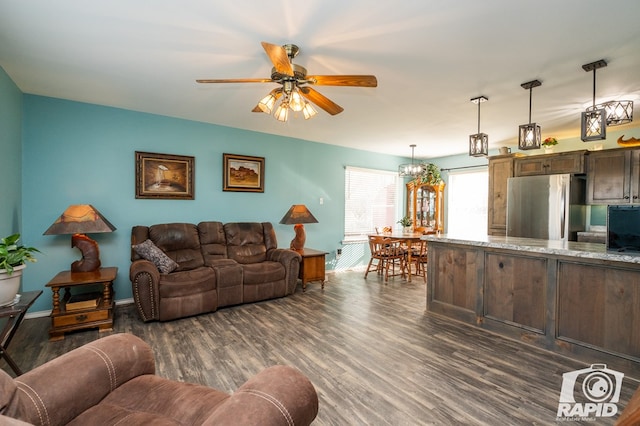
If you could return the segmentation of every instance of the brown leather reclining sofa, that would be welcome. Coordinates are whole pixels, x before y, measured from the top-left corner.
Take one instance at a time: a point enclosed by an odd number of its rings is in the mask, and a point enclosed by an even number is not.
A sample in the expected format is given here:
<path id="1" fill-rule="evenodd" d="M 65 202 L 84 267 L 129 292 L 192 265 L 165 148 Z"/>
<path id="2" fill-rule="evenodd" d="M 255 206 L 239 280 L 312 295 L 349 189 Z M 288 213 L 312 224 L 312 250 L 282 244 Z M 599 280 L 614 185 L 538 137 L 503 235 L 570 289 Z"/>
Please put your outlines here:
<path id="1" fill-rule="evenodd" d="M 165 321 L 214 311 L 220 307 L 271 299 L 293 294 L 296 288 L 301 256 L 293 250 L 278 248 L 275 232 L 271 223 L 226 223 L 210 221 L 197 224 L 181 223 L 160 224 L 151 226 L 133 226 L 132 231 L 132 244 L 130 276 L 135 304 L 142 321 L 158 320 Z"/>
<path id="2" fill-rule="evenodd" d="M 311 382 L 298 369 L 282 365 L 269 367 L 259 372 L 238 388 L 232 395 L 206 386 L 169 380 L 155 375 L 154 355 L 148 344 L 132 334 L 115 334 L 92 342 L 69 352 L 14 379 L 0 369 L 0 425 L 23 425 L 28 424 L 48 426 L 69 425 L 128 425 L 232 425 L 236 426 L 261 425 L 305 426 L 312 422 L 318 411 L 318 396 Z"/>

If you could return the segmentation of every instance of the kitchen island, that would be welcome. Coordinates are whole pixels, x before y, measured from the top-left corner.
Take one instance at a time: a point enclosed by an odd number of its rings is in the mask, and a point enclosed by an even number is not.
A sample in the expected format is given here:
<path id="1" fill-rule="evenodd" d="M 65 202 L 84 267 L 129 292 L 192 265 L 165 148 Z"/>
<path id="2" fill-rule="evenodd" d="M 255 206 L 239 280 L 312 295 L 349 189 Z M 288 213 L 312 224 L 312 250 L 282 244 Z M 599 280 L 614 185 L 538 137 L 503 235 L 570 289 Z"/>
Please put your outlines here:
<path id="1" fill-rule="evenodd" d="M 495 236 L 461 237 L 449 235 L 430 235 L 422 238 L 428 241 L 428 260 L 427 311 L 442 315 L 584 361 L 588 364 L 602 363 L 636 378 L 640 378 L 640 256 L 605 252 L 605 244 L 554 241 Z"/>

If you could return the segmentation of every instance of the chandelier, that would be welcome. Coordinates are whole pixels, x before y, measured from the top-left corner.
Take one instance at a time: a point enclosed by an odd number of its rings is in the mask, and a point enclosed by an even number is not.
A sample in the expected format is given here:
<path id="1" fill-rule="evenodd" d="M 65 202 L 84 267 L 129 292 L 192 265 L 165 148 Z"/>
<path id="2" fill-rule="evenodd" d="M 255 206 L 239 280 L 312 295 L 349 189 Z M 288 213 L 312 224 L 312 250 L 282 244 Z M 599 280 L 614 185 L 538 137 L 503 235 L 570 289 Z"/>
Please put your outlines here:
<path id="1" fill-rule="evenodd" d="M 414 178 L 422 174 L 425 170 L 424 164 L 414 164 L 414 150 L 416 146 L 415 144 L 411 144 L 410 146 L 412 150 L 411 159 L 411 164 L 403 164 L 399 165 L 398 170 L 399 176 L 409 176 Z"/>

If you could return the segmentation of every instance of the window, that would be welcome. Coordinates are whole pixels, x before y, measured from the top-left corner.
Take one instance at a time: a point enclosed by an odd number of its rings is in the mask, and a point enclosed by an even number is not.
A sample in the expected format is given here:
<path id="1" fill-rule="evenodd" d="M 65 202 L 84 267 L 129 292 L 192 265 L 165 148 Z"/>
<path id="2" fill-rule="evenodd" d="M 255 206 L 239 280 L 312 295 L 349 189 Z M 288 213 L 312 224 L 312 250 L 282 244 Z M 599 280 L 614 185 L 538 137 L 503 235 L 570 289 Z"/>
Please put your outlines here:
<path id="1" fill-rule="evenodd" d="M 447 201 L 447 219 L 446 230 L 447 234 L 463 235 L 468 235 L 479 234 L 486 235 L 487 231 L 488 178 L 488 170 L 458 171 L 453 170 L 449 172 L 447 188 L 448 188 Z"/>
<path id="2" fill-rule="evenodd" d="M 402 198 L 399 186 L 400 180 L 396 172 L 351 167 L 347 166 L 345 172 L 345 239 L 359 239 L 370 233 L 375 233 L 375 227 L 394 226 L 398 210 L 398 204 Z"/>

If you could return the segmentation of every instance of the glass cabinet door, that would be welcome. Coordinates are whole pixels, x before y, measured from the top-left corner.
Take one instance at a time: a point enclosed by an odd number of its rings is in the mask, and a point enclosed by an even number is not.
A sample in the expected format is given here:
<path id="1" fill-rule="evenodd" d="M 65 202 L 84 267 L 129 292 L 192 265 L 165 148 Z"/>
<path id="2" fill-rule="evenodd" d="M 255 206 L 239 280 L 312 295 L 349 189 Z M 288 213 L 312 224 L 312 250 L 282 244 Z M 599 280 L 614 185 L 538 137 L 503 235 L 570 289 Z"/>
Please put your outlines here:
<path id="1" fill-rule="evenodd" d="M 436 228 L 436 192 L 433 187 L 424 185 L 418 188 L 416 196 L 417 197 L 416 202 L 417 206 L 416 211 L 416 218 L 414 223 L 414 227 L 419 228 Z"/>

